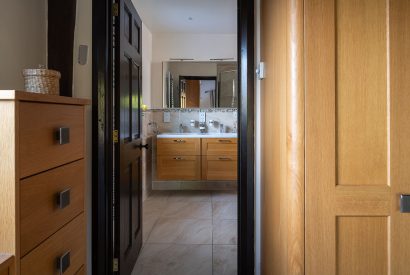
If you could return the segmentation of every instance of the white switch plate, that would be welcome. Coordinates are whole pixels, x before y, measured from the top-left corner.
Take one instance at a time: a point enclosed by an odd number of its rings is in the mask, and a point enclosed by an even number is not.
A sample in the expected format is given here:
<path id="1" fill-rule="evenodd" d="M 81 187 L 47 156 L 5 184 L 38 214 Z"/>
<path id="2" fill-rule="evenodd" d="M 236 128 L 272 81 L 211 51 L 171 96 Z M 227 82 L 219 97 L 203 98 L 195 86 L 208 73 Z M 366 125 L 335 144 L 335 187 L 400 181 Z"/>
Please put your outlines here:
<path id="1" fill-rule="evenodd" d="M 199 122 L 206 122 L 206 113 L 204 112 L 200 112 L 199 115 Z"/>
<path id="2" fill-rule="evenodd" d="M 170 123 L 171 121 L 171 117 L 170 112 L 164 112 L 163 115 L 163 122 L 166 123 Z"/>
<path id="3" fill-rule="evenodd" d="M 265 77 L 265 64 L 264 62 L 260 62 L 257 67 L 256 72 L 257 77 L 259 80 L 263 80 Z"/>

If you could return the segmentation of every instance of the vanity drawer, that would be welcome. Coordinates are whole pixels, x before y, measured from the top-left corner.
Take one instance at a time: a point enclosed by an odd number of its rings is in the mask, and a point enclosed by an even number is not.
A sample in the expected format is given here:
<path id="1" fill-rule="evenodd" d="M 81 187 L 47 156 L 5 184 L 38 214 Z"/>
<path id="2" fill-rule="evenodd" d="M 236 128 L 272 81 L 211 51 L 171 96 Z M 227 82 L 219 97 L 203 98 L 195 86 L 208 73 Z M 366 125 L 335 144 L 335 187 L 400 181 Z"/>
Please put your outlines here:
<path id="1" fill-rule="evenodd" d="M 202 180 L 237 180 L 237 156 L 202 156 Z"/>
<path id="2" fill-rule="evenodd" d="M 20 179 L 64 164 L 73 161 L 83 158 L 84 154 L 84 106 L 40 103 L 22 102 L 19 108 L 19 145 Z M 68 128 L 69 134 L 69 141 L 64 141 L 61 146 L 57 138 L 57 134 L 60 128 Z"/>
<path id="3" fill-rule="evenodd" d="M 157 140 L 157 155 L 162 156 L 196 156 L 201 154 L 200 149 L 200 138 L 161 138 Z"/>
<path id="4" fill-rule="evenodd" d="M 21 246 L 21 255 L 24 255 L 62 227 L 82 212 L 84 211 L 84 160 L 80 160 L 25 179 L 20 182 L 20 198 L 21 206 L 20 210 Z M 60 193 L 65 200 L 69 195 L 69 202 L 66 201 L 59 205 L 58 200 Z"/>
<path id="5" fill-rule="evenodd" d="M 75 274 L 85 263 L 85 233 L 84 214 L 81 214 L 76 218 L 64 227 L 23 258 L 21 261 L 21 275 L 40 274 L 60 274 L 57 265 L 59 258 L 69 252 L 70 263 L 65 272 L 61 272 L 65 275 Z"/>
<path id="6" fill-rule="evenodd" d="M 238 151 L 237 144 L 237 138 L 206 138 L 202 139 L 202 154 L 205 155 L 212 155 L 216 156 L 225 155 L 231 155 L 236 156 Z"/>
<path id="7" fill-rule="evenodd" d="M 201 169 L 200 156 L 158 156 L 157 161 L 157 180 L 201 180 Z"/>

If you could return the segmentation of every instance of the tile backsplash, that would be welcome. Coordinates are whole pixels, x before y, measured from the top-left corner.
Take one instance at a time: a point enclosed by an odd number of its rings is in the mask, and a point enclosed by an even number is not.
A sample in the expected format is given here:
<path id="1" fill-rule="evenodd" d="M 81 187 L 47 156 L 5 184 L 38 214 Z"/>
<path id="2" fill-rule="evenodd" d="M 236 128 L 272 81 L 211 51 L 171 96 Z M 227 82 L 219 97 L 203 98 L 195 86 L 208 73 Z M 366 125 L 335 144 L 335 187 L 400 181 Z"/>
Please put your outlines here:
<path id="1" fill-rule="evenodd" d="M 143 136 L 148 136 L 154 134 L 154 131 L 159 131 L 159 133 L 178 133 L 180 130 L 181 123 L 185 133 L 199 133 L 199 116 L 200 112 L 205 112 L 206 116 L 206 127 L 208 133 L 216 133 L 220 132 L 220 124 L 223 124 L 224 131 L 227 133 L 237 132 L 237 108 L 219 108 L 217 109 L 154 109 L 143 112 L 142 130 Z M 164 111 L 170 114 L 170 122 L 164 122 Z M 191 126 L 191 120 L 195 120 L 195 126 Z M 213 121 L 215 123 L 209 123 L 209 121 Z"/>

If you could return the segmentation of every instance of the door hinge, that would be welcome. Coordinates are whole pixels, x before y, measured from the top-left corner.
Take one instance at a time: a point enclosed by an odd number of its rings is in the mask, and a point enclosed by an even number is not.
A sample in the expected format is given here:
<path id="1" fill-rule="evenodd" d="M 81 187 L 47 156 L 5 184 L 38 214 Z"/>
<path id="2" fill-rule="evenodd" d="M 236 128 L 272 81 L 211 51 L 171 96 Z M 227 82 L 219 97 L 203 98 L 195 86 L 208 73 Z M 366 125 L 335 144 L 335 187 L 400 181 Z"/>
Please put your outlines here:
<path id="1" fill-rule="evenodd" d="M 118 130 L 114 130 L 113 133 L 113 141 L 114 143 L 118 143 Z"/>
<path id="2" fill-rule="evenodd" d="M 119 14 L 119 7 L 118 3 L 113 3 L 112 8 L 112 15 L 114 16 L 118 16 Z"/>
<path id="3" fill-rule="evenodd" d="M 113 261 L 113 272 L 118 272 L 119 271 L 118 262 L 118 258 L 114 258 Z"/>

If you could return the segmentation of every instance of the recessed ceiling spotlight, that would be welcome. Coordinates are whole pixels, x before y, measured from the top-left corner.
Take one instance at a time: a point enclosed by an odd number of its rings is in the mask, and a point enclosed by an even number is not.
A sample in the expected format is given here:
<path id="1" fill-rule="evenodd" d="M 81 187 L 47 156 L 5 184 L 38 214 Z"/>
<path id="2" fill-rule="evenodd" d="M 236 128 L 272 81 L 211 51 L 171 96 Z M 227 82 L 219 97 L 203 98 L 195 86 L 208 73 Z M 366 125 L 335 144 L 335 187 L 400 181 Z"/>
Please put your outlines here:
<path id="1" fill-rule="evenodd" d="M 192 17 L 188 17 L 188 20 L 191 21 L 194 19 Z"/>

